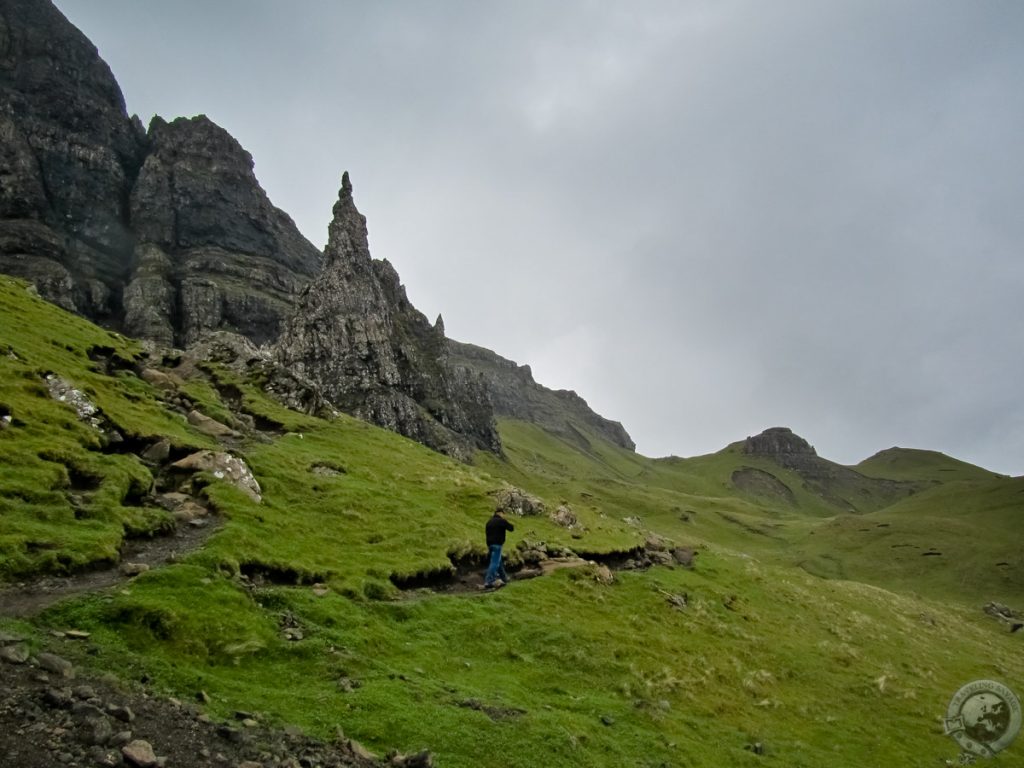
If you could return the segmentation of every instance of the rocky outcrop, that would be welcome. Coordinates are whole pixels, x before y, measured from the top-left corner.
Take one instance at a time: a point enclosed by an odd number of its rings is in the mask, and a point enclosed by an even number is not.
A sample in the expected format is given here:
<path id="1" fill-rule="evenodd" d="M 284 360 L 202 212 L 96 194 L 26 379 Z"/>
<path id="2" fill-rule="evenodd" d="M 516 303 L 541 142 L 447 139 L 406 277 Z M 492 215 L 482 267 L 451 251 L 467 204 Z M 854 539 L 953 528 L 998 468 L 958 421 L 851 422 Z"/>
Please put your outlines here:
<path id="1" fill-rule="evenodd" d="M 130 196 L 131 222 L 138 239 L 133 276 L 125 291 L 125 330 L 131 334 L 183 347 L 218 329 L 237 332 L 261 344 L 277 338 L 283 319 L 293 311 L 295 296 L 321 268 L 321 253 L 299 233 L 291 218 L 272 205 L 254 175 L 252 158 L 231 135 L 202 115 L 191 119 L 179 118 L 169 123 L 154 117 L 148 135 L 149 150 Z"/>
<path id="2" fill-rule="evenodd" d="M 785 427 L 775 427 L 767 429 L 758 435 L 746 438 L 744 446 L 744 453 L 752 455 L 787 456 L 817 456 L 816 451 L 806 440 Z"/>
<path id="3" fill-rule="evenodd" d="M 433 325 L 410 304 L 396 272 L 389 262 L 371 259 L 365 219 L 354 204 L 350 180 L 346 172 L 333 214 L 323 271 L 301 296 L 296 314 L 286 323 L 274 353 L 281 364 L 316 383 L 330 401 L 346 412 L 392 430 L 453 456 L 467 458 L 475 447 L 500 453 L 500 443 L 487 397 L 478 378 L 465 371 L 457 372 L 449 365 L 447 341 L 441 323 Z"/>
<path id="4" fill-rule="evenodd" d="M 141 162 L 143 143 L 141 126 L 128 118 L 120 88 L 94 46 L 47 0 L 1 0 L 0 5 L 0 270 L 34 281 L 44 298 L 101 322 L 119 315 L 120 293 L 128 272 L 133 240 L 128 221 L 128 193 Z"/>
<path id="5" fill-rule="evenodd" d="M 469 376 L 480 377 L 485 383 L 488 397 L 496 415 L 534 423 L 585 448 L 589 448 L 589 442 L 576 426 L 583 426 L 607 440 L 628 450 L 635 450 L 635 444 L 621 424 L 607 419 L 592 411 L 585 400 L 573 391 L 548 389 L 534 381 L 529 365 L 518 365 L 482 347 L 448 340 L 452 364 Z"/>
<path id="6" fill-rule="evenodd" d="M 920 483 L 871 478 L 844 466 L 819 457 L 814 449 L 806 440 L 784 427 L 774 427 L 766 430 L 758 435 L 746 438 L 742 450 L 747 456 L 768 458 L 781 467 L 794 472 L 801 478 L 803 488 L 844 512 L 860 513 L 873 511 L 921 490 L 924 486 Z M 732 483 L 739 489 L 789 504 L 797 503 L 791 488 L 773 475 L 747 467 L 733 474 Z"/>

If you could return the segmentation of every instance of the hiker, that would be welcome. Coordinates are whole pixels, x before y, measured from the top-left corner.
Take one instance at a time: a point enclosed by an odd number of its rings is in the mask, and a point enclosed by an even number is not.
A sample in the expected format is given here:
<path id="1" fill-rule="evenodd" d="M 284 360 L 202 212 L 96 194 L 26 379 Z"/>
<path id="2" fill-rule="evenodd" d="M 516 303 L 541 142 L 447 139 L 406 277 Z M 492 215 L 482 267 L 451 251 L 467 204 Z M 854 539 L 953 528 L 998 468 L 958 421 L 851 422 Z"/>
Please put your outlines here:
<path id="1" fill-rule="evenodd" d="M 484 587 L 491 588 L 504 586 L 509 581 L 502 562 L 502 548 L 505 542 L 506 532 L 514 530 L 514 526 L 505 519 L 501 509 L 495 511 L 491 518 L 487 522 L 485 527 L 487 544 L 489 550 L 490 562 L 485 576 Z"/>

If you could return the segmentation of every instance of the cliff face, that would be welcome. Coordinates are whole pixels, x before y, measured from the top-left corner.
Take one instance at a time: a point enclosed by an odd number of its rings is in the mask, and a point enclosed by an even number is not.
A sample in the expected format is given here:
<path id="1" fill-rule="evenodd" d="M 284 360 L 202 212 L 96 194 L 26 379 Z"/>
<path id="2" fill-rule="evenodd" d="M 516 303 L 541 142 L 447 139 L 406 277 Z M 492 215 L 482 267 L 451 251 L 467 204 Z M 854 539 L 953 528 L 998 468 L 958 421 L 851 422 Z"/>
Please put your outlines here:
<path id="1" fill-rule="evenodd" d="M 608 420 L 591 410 L 585 400 L 572 390 L 551 390 L 535 382 L 529 366 L 521 366 L 481 347 L 449 340 L 449 348 L 453 365 L 467 375 L 481 378 L 485 385 L 489 399 L 496 415 L 532 422 L 575 443 L 586 442 L 585 438 L 574 428 L 574 424 L 584 425 L 611 442 L 629 450 L 635 450 L 635 444 L 620 423 Z"/>
<path id="2" fill-rule="evenodd" d="M 180 118 L 169 123 L 154 117 L 148 136 L 149 150 L 130 196 L 130 217 L 137 239 L 134 272 L 125 292 L 125 328 L 128 333 L 179 346 L 187 346 L 214 330 L 233 330 L 260 344 L 276 339 L 283 319 L 292 311 L 296 294 L 320 270 L 322 254 L 298 232 L 290 217 L 272 205 L 254 175 L 252 158 L 233 137 L 203 115 L 190 119 Z"/>
<path id="3" fill-rule="evenodd" d="M 356 208 L 352 196 L 352 187 L 346 172 L 333 214 L 323 272 L 302 293 L 295 315 L 287 322 L 274 350 L 280 363 L 317 383 L 332 402 L 345 411 L 457 457 L 466 458 L 475 447 L 500 453 L 500 442 L 486 395 L 476 378 L 456 371 L 449 365 L 447 344 L 442 324 L 433 325 L 410 304 L 395 269 L 387 262 L 370 258 L 365 219 Z"/>
<path id="4" fill-rule="evenodd" d="M 252 158 L 228 133 L 203 116 L 166 122 L 155 117 L 147 136 L 137 118 L 128 119 L 120 87 L 93 45 L 46 0 L 0 0 L 0 270 L 34 281 L 43 297 L 95 320 L 168 345 L 189 345 L 211 330 L 231 330 L 262 344 L 276 337 L 283 317 L 291 311 L 295 295 L 321 267 L 321 253 L 299 233 L 291 219 L 272 205 L 253 174 Z"/>
<path id="5" fill-rule="evenodd" d="M 140 126 L 128 119 L 120 87 L 92 44 L 49 3 L 36 0 L 0 0 L 0 270 L 32 280 L 46 299 L 95 319 L 106 321 L 120 312 L 120 292 L 128 271 L 133 240 L 128 221 L 128 193 L 141 162 L 142 140 Z"/>

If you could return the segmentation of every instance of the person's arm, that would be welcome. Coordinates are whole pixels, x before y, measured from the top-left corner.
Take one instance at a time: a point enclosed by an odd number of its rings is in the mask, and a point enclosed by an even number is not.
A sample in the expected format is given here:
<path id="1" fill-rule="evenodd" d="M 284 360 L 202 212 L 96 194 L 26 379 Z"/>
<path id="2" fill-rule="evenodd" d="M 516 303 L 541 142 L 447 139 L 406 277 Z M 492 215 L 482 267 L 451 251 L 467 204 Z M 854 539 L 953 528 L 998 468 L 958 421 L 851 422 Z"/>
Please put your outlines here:
<path id="1" fill-rule="evenodd" d="M 508 520 L 504 519 L 503 518 L 503 522 L 505 526 L 508 531 L 514 531 L 514 527 Z"/>

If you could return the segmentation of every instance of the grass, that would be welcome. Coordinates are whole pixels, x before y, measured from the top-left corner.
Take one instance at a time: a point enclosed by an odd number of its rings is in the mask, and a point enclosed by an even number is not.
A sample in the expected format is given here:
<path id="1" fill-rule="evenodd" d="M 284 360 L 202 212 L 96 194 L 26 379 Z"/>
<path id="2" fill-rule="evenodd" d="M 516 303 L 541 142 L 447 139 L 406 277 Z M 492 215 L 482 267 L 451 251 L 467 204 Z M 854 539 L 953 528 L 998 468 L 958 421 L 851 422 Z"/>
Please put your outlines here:
<path id="1" fill-rule="evenodd" d="M 956 745 L 941 733 L 941 716 L 951 695 L 969 679 L 993 678 L 1024 691 L 1020 639 L 978 610 L 990 598 L 1021 608 L 1019 501 L 1022 483 L 923 452 L 862 466 L 863 474 L 930 485 L 926 490 L 868 514 L 844 515 L 804 486 L 799 475 L 731 446 L 707 457 L 650 460 L 609 444 L 575 424 L 586 440 L 567 441 L 526 423 L 500 423 L 507 459 L 480 454 L 472 467 L 452 461 L 410 441 L 345 416 L 325 420 L 288 411 L 261 392 L 258 382 L 221 366 L 206 366 L 187 379 L 187 393 L 204 412 L 227 419 L 239 408 L 275 426 L 279 436 L 238 446 L 264 489 L 260 504 L 228 485 L 212 482 L 205 491 L 224 524 L 201 550 L 106 592 L 69 599 L 27 623 L 0 619 L 0 628 L 25 634 L 40 647 L 54 630 L 86 629 L 91 639 L 59 649 L 82 664 L 183 699 L 206 692 L 211 716 L 228 719 L 239 709 L 331 739 L 338 728 L 379 752 L 431 749 L 439 766 L 479 766 L 483 744 L 501 766 L 847 766 L 941 764 L 957 755 Z M 0 579 L 78 568 L 114 557 L 128 530 L 154 530 L 165 522 L 143 499 L 153 472 L 129 453 L 111 452 L 93 428 L 49 396 L 39 376 L 54 371 L 88 393 L 125 435 L 142 442 L 163 435 L 182 448 L 212 446 L 130 370 L 108 371 L 88 357 L 95 346 L 147 365 L 139 347 L 32 298 L 21 284 L 2 279 L 0 301 L 11 354 L 0 355 L 0 402 L 13 423 L 0 432 Z M 542 517 L 516 519 L 511 544 L 527 538 L 594 553 L 629 549 L 653 533 L 699 551 L 695 569 L 661 567 L 618 574 L 613 585 L 600 584 L 586 567 L 515 583 L 500 592 L 456 595 L 398 591 L 392 577 L 445 572 L 451 553 L 483 555 L 482 524 L 495 505 L 491 494 L 508 482 L 539 496 L 551 509 L 567 502 L 583 522 L 585 532 L 564 530 Z M 731 477 L 745 466 L 771 475 L 793 494 L 738 492 Z M 943 556 L 912 555 L 895 542 L 942 548 Z M 1024 765 L 1019 744 L 999 757 L 1003 765 Z"/>

